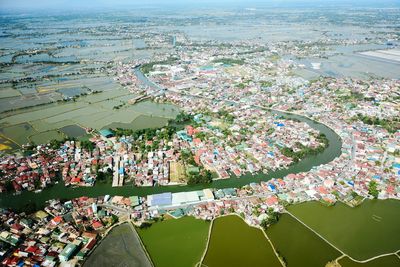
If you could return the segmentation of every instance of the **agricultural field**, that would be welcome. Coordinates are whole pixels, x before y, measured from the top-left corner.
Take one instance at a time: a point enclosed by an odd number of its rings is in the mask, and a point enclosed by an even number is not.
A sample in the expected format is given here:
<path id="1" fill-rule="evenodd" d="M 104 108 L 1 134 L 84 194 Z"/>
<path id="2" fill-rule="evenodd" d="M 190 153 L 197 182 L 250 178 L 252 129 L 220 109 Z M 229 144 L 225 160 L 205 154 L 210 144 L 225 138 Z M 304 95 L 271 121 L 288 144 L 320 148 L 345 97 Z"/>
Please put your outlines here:
<path id="1" fill-rule="evenodd" d="M 134 129 L 163 126 L 177 114 L 176 109 L 167 105 L 148 104 L 129 105 L 128 101 L 136 96 L 121 86 L 115 79 L 114 67 L 120 62 L 150 59 L 157 53 L 170 51 L 171 47 L 167 38 L 164 46 L 148 44 L 148 35 L 142 33 L 142 27 L 133 23 L 128 35 L 115 35 L 115 29 L 105 29 L 101 23 L 83 23 L 81 19 L 73 18 L 75 25 L 88 30 L 81 32 L 75 28 L 67 33 L 57 30 L 66 27 L 65 21 L 57 18 L 51 18 L 51 25 L 38 20 L 29 21 L 23 30 L 7 27 L 12 24 L 9 20 L 4 25 L 10 34 L 2 37 L 0 60 L 1 67 L 0 76 L 0 150 L 13 150 L 28 142 L 42 143 L 54 139 L 61 139 L 67 137 L 81 137 L 85 128 L 97 129 L 115 127 Z"/>
<path id="2" fill-rule="evenodd" d="M 327 207 L 317 202 L 308 202 L 296 205 L 290 206 L 289 211 L 311 228 L 347 254 L 358 260 L 365 260 L 378 255 L 395 252 L 400 249 L 400 210 L 400 201 L 396 200 L 366 200 L 359 206 L 352 208 L 342 203 L 338 203 L 331 207 Z"/>
<path id="3" fill-rule="evenodd" d="M 188 267 L 193 266 L 200 261 L 201 257 L 206 246 L 209 227 L 211 223 L 191 217 L 185 217 L 178 219 L 171 219 L 160 222 L 154 223 L 150 227 L 137 230 L 152 260 L 156 267 Z"/>
<path id="4" fill-rule="evenodd" d="M 357 263 L 346 257 L 338 261 L 342 267 L 393 267 L 400 266 L 400 258 L 394 255 L 389 255 L 391 256 L 387 256 L 370 261 L 366 263 Z"/>
<path id="5" fill-rule="evenodd" d="M 332 247 L 323 240 L 293 218 L 287 214 L 283 214 L 278 223 L 269 227 L 266 232 L 274 245 L 279 255 L 282 256 L 288 267 L 320 266 L 325 266 L 325 264 L 341 256 L 341 253 Z"/>
<path id="6" fill-rule="evenodd" d="M 169 119 L 173 118 L 178 114 L 178 110 L 175 106 L 164 104 L 159 104 L 148 101 L 131 105 L 126 102 L 130 99 L 134 97 L 125 90 L 121 89 L 117 89 L 112 91 L 84 96 L 79 98 L 74 102 L 70 102 L 53 104 L 40 108 L 29 108 L 21 112 L 17 112 L 4 117 L 0 121 L 0 133 L 4 139 L 9 139 L 19 146 L 29 142 L 33 142 L 37 144 L 46 142 L 52 139 L 61 139 L 65 137 L 79 137 L 85 134 L 81 131 L 68 131 L 68 129 L 75 128 L 90 128 L 99 130 L 103 128 L 119 128 L 141 129 L 151 127 L 160 127 L 165 125 Z M 121 105 L 123 106 L 117 109 L 113 107 Z"/>
<path id="7" fill-rule="evenodd" d="M 225 266 L 234 266 L 238 267 L 255 266 L 269 266 L 273 267 L 281 265 L 270 244 L 263 234 L 262 230 L 249 226 L 238 216 L 231 215 L 214 220 L 208 248 L 204 259 L 202 263 L 206 266 L 212 267 Z"/>

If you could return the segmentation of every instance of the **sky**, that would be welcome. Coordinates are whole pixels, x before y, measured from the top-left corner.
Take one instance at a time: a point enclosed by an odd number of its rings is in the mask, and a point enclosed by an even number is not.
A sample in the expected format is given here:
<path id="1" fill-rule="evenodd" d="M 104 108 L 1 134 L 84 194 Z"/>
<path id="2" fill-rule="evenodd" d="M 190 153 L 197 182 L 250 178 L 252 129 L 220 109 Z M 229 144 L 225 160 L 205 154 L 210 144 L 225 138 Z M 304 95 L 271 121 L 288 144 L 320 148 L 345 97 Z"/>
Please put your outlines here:
<path id="1" fill-rule="evenodd" d="M 217 5 L 219 6 L 235 4 L 239 6 L 248 5 L 266 5 L 270 4 L 275 6 L 284 5 L 282 6 L 293 5 L 304 5 L 308 6 L 317 5 L 328 5 L 343 4 L 359 6 L 372 4 L 386 6 L 400 6 L 400 0 L 0 0 L 0 12 L 9 9 L 30 9 L 34 10 L 49 9 L 71 9 L 94 8 L 100 9 L 103 8 L 114 8 L 132 6 L 162 6 L 166 5 L 173 6 L 189 6 L 191 5 L 207 7 L 211 5 Z"/>

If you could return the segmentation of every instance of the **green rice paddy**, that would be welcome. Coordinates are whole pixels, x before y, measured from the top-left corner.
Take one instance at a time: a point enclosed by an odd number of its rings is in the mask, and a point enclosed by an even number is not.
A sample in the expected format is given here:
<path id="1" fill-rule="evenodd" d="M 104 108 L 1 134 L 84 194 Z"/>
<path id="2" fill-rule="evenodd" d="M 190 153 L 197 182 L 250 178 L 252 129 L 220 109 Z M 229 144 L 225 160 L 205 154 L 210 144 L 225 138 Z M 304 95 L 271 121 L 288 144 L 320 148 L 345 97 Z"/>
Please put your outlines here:
<path id="1" fill-rule="evenodd" d="M 191 240 L 194 233 L 199 231 L 200 221 L 189 217 L 177 220 L 172 220 L 153 224 L 150 228 L 139 231 L 144 243 L 155 263 L 156 267 L 161 266 L 194 266 L 199 260 L 202 254 L 205 253 L 203 264 L 210 267 L 215 266 L 221 267 L 230 266 L 281 266 L 272 249 L 271 245 L 260 230 L 249 226 L 239 216 L 227 216 L 219 218 L 214 221 L 208 248 L 205 247 L 207 236 L 208 223 L 203 222 L 201 241 L 182 242 L 184 236 Z M 331 207 L 324 206 L 318 202 L 308 202 L 291 206 L 289 210 L 322 236 L 337 245 L 331 240 L 349 243 L 340 243 L 347 249 L 352 249 L 352 253 L 370 253 L 369 258 L 385 253 L 391 253 L 400 250 L 399 237 L 399 213 L 400 201 L 394 200 L 368 200 L 356 208 L 351 208 L 343 204 L 339 203 Z M 278 253 L 286 263 L 288 267 L 323 266 L 341 256 L 342 254 L 288 214 L 283 214 L 278 223 L 269 227 L 266 232 Z M 376 259 L 362 264 L 354 262 L 347 257 L 342 258 L 339 262 L 342 267 L 389 267 L 400 266 L 400 258 L 395 255 L 391 255 Z M 180 254 L 186 256 L 176 257 L 175 251 L 185 251 L 190 244 L 195 244 L 190 259 L 185 252 Z M 350 256 L 357 259 L 354 255 L 345 251 Z M 175 246 L 168 247 L 168 241 Z M 374 230 L 380 234 L 373 234 Z"/>
<path id="2" fill-rule="evenodd" d="M 210 223 L 202 220 L 196 219 L 192 217 L 182 217 L 184 218 L 166 220 L 162 222 L 155 223 L 148 228 L 137 230 L 152 260 L 156 267 L 188 267 L 195 266 L 200 260 L 206 245 Z"/>
<path id="3" fill-rule="evenodd" d="M 357 263 L 351 260 L 347 257 L 344 258 L 340 260 L 339 261 L 342 267 L 396 267 L 400 266 L 400 258 L 394 255 L 389 255 L 391 256 L 387 256 L 380 258 L 376 259 L 366 263 Z"/>
<path id="4" fill-rule="evenodd" d="M 270 244 L 263 234 L 262 230 L 252 227 L 251 227 L 238 216 L 233 215 L 219 218 L 214 221 L 209 246 L 203 264 L 210 267 L 231 266 L 239 267 L 254 266 L 281 266 L 281 265 Z"/>
<path id="5" fill-rule="evenodd" d="M 280 256 L 282 256 L 288 267 L 303 267 L 307 266 L 311 267 L 316 266 L 326 266 L 324 265 L 340 256 L 342 254 L 332 247 L 312 232 L 289 215 L 284 213 L 277 224 L 273 225 L 267 230 L 267 234 L 274 245 Z"/>
<path id="6" fill-rule="evenodd" d="M 38 144 L 44 144 L 48 142 L 50 140 L 56 139 L 57 140 L 62 140 L 64 137 L 64 135 L 60 133 L 61 132 L 54 130 L 50 130 L 52 131 L 42 132 L 31 136 L 30 139 L 33 143 Z"/>
<path id="7" fill-rule="evenodd" d="M 367 200 L 357 207 L 353 208 L 339 202 L 335 206 L 327 207 L 317 202 L 307 202 L 289 207 L 289 211 L 319 234 L 323 236 L 330 242 L 342 250 L 347 254 L 358 260 L 364 260 L 382 254 L 391 253 L 400 249 L 400 201 L 396 200 Z"/>

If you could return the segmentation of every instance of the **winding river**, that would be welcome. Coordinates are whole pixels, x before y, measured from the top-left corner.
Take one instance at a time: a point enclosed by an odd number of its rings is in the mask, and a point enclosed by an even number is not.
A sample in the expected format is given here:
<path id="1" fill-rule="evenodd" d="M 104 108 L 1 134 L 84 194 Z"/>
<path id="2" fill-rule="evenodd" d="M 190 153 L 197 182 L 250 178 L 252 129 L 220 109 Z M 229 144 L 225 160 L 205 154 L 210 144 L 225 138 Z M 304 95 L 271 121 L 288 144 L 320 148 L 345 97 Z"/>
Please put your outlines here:
<path id="1" fill-rule="evenodd" d="M 43 207 L 46 201 L 52 199 L 70 199 L 82 196 L 95 197 L 105 195 L 110 195 L 133 196 L 131 195 L 143 196 L 151 194 L 166 192 L 175 192 L 199 190 L 206 188 L 218 188 L 240 187 L 253 182 L 267 181 L 273 178 L 280 178 L 292 173 L 306 172 L 317 166 L 328 163 L 340 155 L 342 145 L 340 137 L 331 129 L 323 124 L 314 121 L 306 117 L 298 115 L 277 111 L 270 111 L 274 114 L 281 115 L 289 119 L 297 119 L 308 124 L 313 128 L 325 134 L 329 142 L 329 146 L 322 152 L 316 155 L 309 156 L 285 169 L 271 171 L 267 174 L 262 173 L 255 175 L 248 174 L 240 177 L 241 178 L 233 177 L 229 179 L 213 181 L 211 184 L 205 184 L 189 186 L 187 185 L 183 186 L 143 187 L 139 188 L 132 185 L 128 185 L 120 187 L 111 187 L 111 184 L 97 184 L 93 187 L 81 187 L 77 188 L 65 187 L 62 182 L 47 188 L 39 193 L 25 191 L 18 195 L 7 193 L 0 194 L 0 207 L 5 208 L 12 208 L 18 210 L 22 210 L 28 205 L 33 205 L 37 208 Z M 143 74 L 140 78 L 149 85 L 154 86 Z"/>

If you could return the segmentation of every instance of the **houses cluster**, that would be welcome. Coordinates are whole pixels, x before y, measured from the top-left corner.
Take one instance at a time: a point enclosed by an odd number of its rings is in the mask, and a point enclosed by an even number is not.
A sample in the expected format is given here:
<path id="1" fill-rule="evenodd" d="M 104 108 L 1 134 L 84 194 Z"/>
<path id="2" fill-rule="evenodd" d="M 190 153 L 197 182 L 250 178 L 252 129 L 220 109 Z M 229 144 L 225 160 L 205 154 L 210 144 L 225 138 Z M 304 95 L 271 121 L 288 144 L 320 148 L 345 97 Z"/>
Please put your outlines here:
<path id="1" fill-rule="evenodd" d="M 30 214 L 24 213 L 18 213 L 2 208 L 0 215 L 1 220 L 0 237 L 0 257 L 2 266 L 58 266 L 63 263 L 67 266 L 79 266 L 95 247 L 98 242 L 106 235 L 108 230 L 120 220 L 125 221 L 136 216 L 141 209 L 140 205 L 141 201 L 139 197 L 132 196 L 128 198 L 104 196 L 97 198 L 82 197 L 64 202 L 57 200 L 50 200 L 43 209 Z M 114 206 L 125 207 L 131 209 L 131 214 L 114 210 Z"/>
<path id="2" fill-rule="evenodd" d="M 322 145 L 320 141 L 316 139 L 317 132 L 305 123 L 293 120 L 285 119 L 259 108 L 253 107 L 248 105 L 228 106 L 210 103 L 211 112 L 197 113 L 193 117 L 193 121 L 183 129 L 170 136 L 165 134 L 166 129 L 159 130 L 149 139 L 144 140 L 141 136 L 122 136 L 116 137 L 110 130 L 101 130 L 86 142 L 74 141 L 67 141 L 61 144 L 58 149 L 53 149 L 48 145 L 43 145 L 35 149 L 35 153 L 27 157 L 4 156 L 3 165 L 7 173 L 2 178 L 3 182 L 11 181 L 16 191 L 27 189 L 31 190 L 36 188 L 34 184 L 40 181 L 41 189 L 54 180 L 50 179 L 57 174 L 61 175 L 65 185 L 78 186 L 93 186 L 99 177 L 112 176 L 112 186 L 121 186 L 128 183 L 132 183 L 136 186 L 147 186 L 175 184 L 185 182 L 185 173 L 197 165 L 205 168 L 215 173 L 221 179 L 229 178 L 231 174 L 238 176 L 248 173 L 256 174 L 261 171 L 274 170 L 287 167 L 293 162 L 291 158 L 282 154 L 281 149 L 285 147 L 296 150 L 298 144 L 312 148 Z M 190 163 L 183 159 L 181 155 L 184 150 L 193 155 L 194 163 Z M 176 93 L 172 93 L 170 97 L 181 104 L 190 101 L 186 98 L 180 98 Z M 183 168 L 183 172 L 177 173 L 177 168 Z"/>
<path id="3" fill-rule="evenodd" d="M 285 119 L 262 110 L 247 106 L 236 110 L 231 111 L 234 115 L 231 122 L 227 122 L 224 117 L 219 117 L 209 116 L 205 118 L 199 114 L 196 115 L 198 127 L 189 127 L 182 133 L 186 134 L 181 138 L 188 139 L 195 161 L 218 174 L 218 177 L 223 179 L 228 178 L 233 174 L 239 177 L 244 174 L 249 173 L 255 174 L 261 171 L 265 172 L 286 167 L 292 163 L 292 159 L 282 154 L 281 148 L 286 147 L 295 149 L 296 144 L 300 143 L 305 146 L 312 148 L 322 145 L 314 136 L 319 133 L 305 123 Z"/>
<path id="4" fill-rule="evenodd" d="M 138 225 L 167 213 L 173 217 L 189 215 L 208 220 L 229 213 L 240 214 L 249 224 L 258 225 L 270 215 L 270 210 L 282 212 L 286 204 L 315 200 L 330 206 L 339 200 L 353 206 L 358 204 L 365 198 L 400 198 L 400 165 L 399 92 L 400 84 L 398 80 L 364 80 L 333 78 L 324 78 L 311 82 L 290 74 L 300 66 L 290 60 L 277 56 L 285 45 L 258 50 L 243 57 L 239 56 L 243 48 L 218 48 L 211 46 L 177 51 L 180 60 L 168 61 L 168 57 L 159 57 L 148 73 L 149 80 L 133 70 L 140 62 L 118 65 L 114 70 L 118 81 L 133 93 L 152 97 L 157 101 L 177 104 L 191 118 L 183 128 L 171 135 L 166 134 L 166 127 L 151 134 L 116 136 L 108 130 L 102 130 L 90 139 L 90 143 L 67 141 L 55 150 L 48 145 L 37 146 L 29 155 L 7 155 L 0 158 L 1 176 L 0 190 L 36 190 L 54 182 L 59 174 L 68 186 L 91 186 L 97 181 L 111 178 L 113 187 L 131 183 L 137 186 L 156 186 L 182 183 L 187 173 L 198 173 L 200 167 L 214 172 L 219 179 L 287 168 L 295 159 L 285 154 L 284 149 L 297 153 L 305 148 L 314 149 L 327 145 L 319 138 L 319 133 L 308 124 L 297 120 L 296 114 L 308 117 L 326 125 L 341 137 L 334 146 L 341 146 L 331 161 L 314 167 L 307 171 L 272 179 L 266 182 L 254 183 L 238 188 L 208 189 L 186 192 L 153 194 L 141 197 L 107 196 L 94 198 L 82 197 L 65 202 L 49 201 L 44 209 L 33 214 L 18 214 L 8 210 L 1 210 L 0 256 L 4 266 L 30 265 L 53 266 L 61 262 L 79 262 L 87 256 L 104 233 L 119 220 L 132 219 Z M 287 46 L 296 55 L 322 52 L 312 43 L 305 45 L 303 50 Z M 280 111 L 295 113 L 290 118 L 282 117 Z M 166 38 L 158 36 L 159 41 L 168 42 Z"/>
<path id="5" fill-rule="evenodd" d="M 187 112 L 200 113 L 216 113 L 222 109 L 229 111 L 234 117 L 230 125 L 223 125 L 230 133 L 208 147 L 207 142 L 197 140 L 193 142 L 192 149 L 201 163 L 208 167 L 214 168 L 221 178 L 228 177 L 227 169 L 217 164 L 230 162 L 232 151 L 237 153 L 241 145 L 245 145 L 244 151 L 250 151 L 251 157 L 236 158 L 241 168 L 237 168 L 232 165 L 231 171 L 239 175 L 246 172 L 264 170 L 252 162 L 252 157 L 272 168 L 276 166 L 269 160 L 271 156 L 279 157 L 279 151 L 270 151 L 273 147 L 263 151 L 263 144 L 270 145 L 266 136 L 257 137 L 257 129 L 264 133 L 271 131 L 268 137 L 276 144 L 296 149 L 298 142 L 306 146 L 314 147 L 319 144 L 312 139 L 317 135 L 299 123 L 287 127 L 288 119 L 283 122 L 274 118 L 275 127 L 268 126 L 264 128 L 259 127 L 258 122 L 264 120 L 268 121 L 268 115 L 264 115 L 263 108 L 273 108 L 277 110 L 289 111 L 307 116 L 323 123 L 331 128 L 341 137 L 342 147 L 341 155 L 328 164 L 316 167 L 306 174 L 295 175 L 310 188 L 305 188 L 309 197 L 324 197 L 328 200 L 333 200 L 332 193 L 344 196 L 352 191 L 366 198 L 371 180 L 378 184 L 379 198 L 398 197 L 399 190 L 399 101 L 399 80 L 373 79 L 364 80 L 341 78 L 321 78 L 311 83 L 301 78 L 292 76 L 290 72 L 299 67 L 295 62 L 284 59 L 273 60 L 274 50 L 256 52 L 246 56 L 245 60 L 238 60 L 238 54 L 232 53 L 231 48 L 224 48 L 216 54 L 212 47 L 194 51 L 190 50 L 180 51 L 181 60 L 170 65 L 155 66 L 154 71 L 149 73 L 149 78 L 169 90 L 165 93 L 164 100 L 177 104 Z M 207 134 L 219 137 L 209 125 L 221 128 L 221 117 L 218 121 L 211 121 L 200 129 Z M 372 123 L 368 124 L 359 120 L 360 115 L 371 119 Z M 239 147 L 234 142 L 238 136 Z M 329 182 L 327 186 L 324 182 L 326 178 Z M 281 162 L 277 166 L 286 166 Z M 283 130 L 289 132 L 282 135 Z M 255 119 L 250 116 L 254 114 Z"/>
<path id="6" fill-rule="evenodd" d="M 59 162 L 63 160 L 58 156 L 57 151 L 47 147 L 48 146 L 38 146 L 27 155 L 22 155 L 18 154 L 12 155 L 6 155 L 0 158 L 0 171 L 1 175 L 0 192 L 10 191 L 14 191 L 18 193 L 24 190 L 34 191 L 39 190 L 56 181 L 58 179 L 57 174 L 61 168 Z"/>

